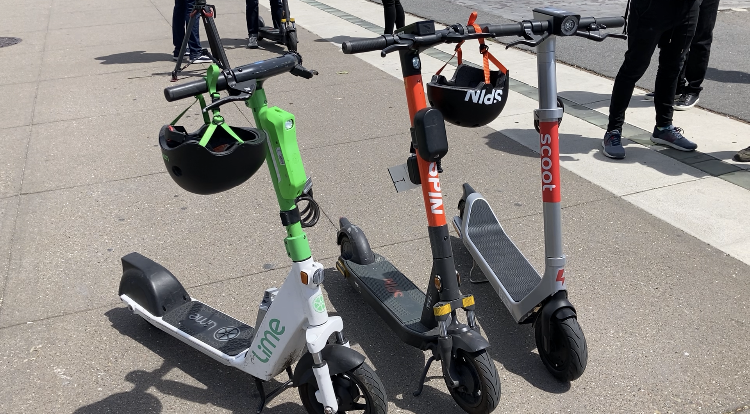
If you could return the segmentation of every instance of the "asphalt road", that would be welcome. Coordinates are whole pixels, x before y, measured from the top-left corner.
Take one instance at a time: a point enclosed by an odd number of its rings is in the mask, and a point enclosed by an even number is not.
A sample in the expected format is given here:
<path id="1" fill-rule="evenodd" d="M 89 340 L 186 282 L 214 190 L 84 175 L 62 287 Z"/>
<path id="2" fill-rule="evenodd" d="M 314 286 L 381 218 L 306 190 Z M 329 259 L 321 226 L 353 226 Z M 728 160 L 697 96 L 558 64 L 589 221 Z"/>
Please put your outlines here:
<path id="1" fill-rule="evenodd" d="M 750 1 L 722 1 L 714 32 L 714 39 L 709 67 L 699 105 L 707 109 L 750 122 L 750 106 L 747 101 L 750 94 L 750 62 L 747 52 L 750 47 L 750 29 L 747 25 L 747 20 L 750 16 Z M 602 16 L 623 15 L 626 0 L 602 0 L 533 2 L 522 0 L 401 0 L 407 12 L 444 23 L 465 22 L 471 11 L 478 9 L 480 22 L 504 23 L 531 18 L 531 10 L 535 7 L 550 5 L 588 15 Z M 581 38 L 571 38 L 558 42 L 558 59 L 563 62 L 592 71 L 607 77 L 614 78 L 621 64 L 626 48 L 626 41 L 615 39 L 597 43 Z M 642 79 L 638 82 L 638 86 L 648 90 L 653 88 L 659 54 L 655 54 L 649 69 Z"/>

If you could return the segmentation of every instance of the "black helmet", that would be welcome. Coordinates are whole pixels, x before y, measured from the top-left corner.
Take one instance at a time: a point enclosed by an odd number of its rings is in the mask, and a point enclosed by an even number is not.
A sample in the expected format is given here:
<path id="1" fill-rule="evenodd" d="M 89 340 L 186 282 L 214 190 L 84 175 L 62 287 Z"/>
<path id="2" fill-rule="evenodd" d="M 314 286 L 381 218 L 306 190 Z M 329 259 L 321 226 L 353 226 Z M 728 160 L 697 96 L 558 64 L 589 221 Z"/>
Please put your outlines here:
<path id="1" fill-rule="evenodd" d="M 484 70 L 479 68 L 463 64 L 459 64 L 452 79 L 448 81 L 444 76 L 437 74 L 433 76 L 432 81 L 427 84 L 427 95 L 430 105 L 440 110 L 447 122 L 464 127 L 476 127 L 483 126 L 497 118 L 502 111 L 506 103 L 509 86 L 509 75 L 500 71 L 490 71 L 489 76 L 490 82 L 486 85 Z"/>
<path id="2" fill-rule="evenodd" d="M 265 148 L 267 136 L 264 131 L 250 128 L 230 127 L 233 132 L 244 142 L 240 143 L 221 126 L 217 127 L 205 146 L 200 145 L 200 141 L 209 125 L 205 124 L 194 133 L 187 133 L 183 126 L 164 125 L 159 132 L 159 141 L 165 166 L 173 180 L 181 187 L 189 192 L 204 195 L 212 194 L 228 190 L 246 181 L 262 166 L 265 160 Z"/>

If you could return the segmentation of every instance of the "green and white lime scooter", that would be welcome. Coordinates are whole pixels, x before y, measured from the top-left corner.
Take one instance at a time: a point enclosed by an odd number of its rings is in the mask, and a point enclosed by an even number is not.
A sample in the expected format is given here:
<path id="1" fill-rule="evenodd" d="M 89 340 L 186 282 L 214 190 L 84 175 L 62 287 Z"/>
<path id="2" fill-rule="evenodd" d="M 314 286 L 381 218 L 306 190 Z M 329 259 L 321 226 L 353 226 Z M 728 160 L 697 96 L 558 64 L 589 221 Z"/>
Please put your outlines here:
<path id="1" fill-rule="evenodd" d="M 297 142 L 295 118 L 292 114 L 277 107 L 268 108 L 263 83 L 270 77 L 290 72 L 294 75 L 309 78 L 316 73 L 301 66 L 301 55 L 291 52 L 281 56 L 224 71 L 212 64 L 205 79 L 165 88 L 165 97 L 170 101 L 196 96 L 203 107 L 205 125 L 192 135 L 173 123 L 162 128 L 160 138 L 163 158 L 171 177 L 183 188 L 193 193 L 209 194 L 227 190 L 248 179 L 267 161 L 280 209 L 281 221 L 287 232 L 284 244 L 292 266 L 282 286 L 265 290 L 254 328 L 191 297 L 177 279 L 164 267 L 135 252 L 122 257 L 123 273 L 119 290 L 120 297 L 132 311 L 153 325 L 223 364 L 235 367 L 254 376 L 261 398 L 257 413 L 261 412 L 266 402 L 288 387 L 297 387 L 304 406 L 308 413 L 325 414 L 350 412 L 380 414 L 388 412 L 383 384 L 362 355 L 350 348 L 342 333 L 343 323 L 340 317 L 328 315 L 320 286 L 324 278 L 324 266 L 313 260 L 309 244 L 302 227 L 314 224 L 319 211 L 312 197 L 311 184 L 306 176 Z M 245 101 L 260 129 L 229 127 L 219 113 L 219 106 L 232 101 Z M 284 371 L 289 375 L 289 380 L 268 395 L 263 391 L 263 384 Z M 209 93 L 213 102 L 206 107 L 202 93 Z M 297 205 L 304 199 L 308 203 L 301 213 Z M 222 99 L 218 93 L 227 89 L 230 95 Z M 335 337 L 335 344 L 326 343 L 331 336 Z"/>

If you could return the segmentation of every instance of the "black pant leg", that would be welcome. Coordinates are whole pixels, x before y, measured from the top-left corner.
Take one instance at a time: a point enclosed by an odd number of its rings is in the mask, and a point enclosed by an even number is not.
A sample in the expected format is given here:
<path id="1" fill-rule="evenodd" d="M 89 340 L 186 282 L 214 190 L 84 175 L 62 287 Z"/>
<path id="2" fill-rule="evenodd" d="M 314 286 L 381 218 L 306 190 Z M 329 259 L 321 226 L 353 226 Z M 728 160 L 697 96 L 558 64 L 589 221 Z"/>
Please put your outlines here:
<path id="1" fill-rule="evenodd" d="M 258 18 L 259 14 L 259 7 L 258 0 L 246 0 L 246 20 L 247 30 L 249 35 L 257 35 L 259 30 L 259 22 Z"/>
<path id="2" fill-rule="evenodd" d="M 629 104 L 636 83 L 643 75 L 647 69 L 658 42 L 663 32 L 648 24 L 633 9 L 628 21 L 628 49 L 625 54 L 625 59 L 615 79 L 609 110 L 608 131 L 615 130 L 621 131 L 625 118 L 625 112 Z"/>
<path id="3" fill-rule="evenodd" d="M 683 93 L 691 93 L 700 94 L 703 88 L 701 86 L 707 71 L 710 54 L 710 50 L 713 38 L 712 36 L 718 12 L 719 0 L 703 0 L 700 8 L 699 15 L 694 37 L 691 44 L 689 54 L 682 71 L 681 81 L 684 85 Z"/>
<path id="4" fill-rule="evenodd" d="M 269 0 L 270 5 L 271 13 L 273 21 L 273 28 L 279 28 L 283 14 L 283 5 L 281 0 Z"/>
<path id="5" fill-rule="evenodd" d="M 656 113 L 656 127 L 665 127 L 672 124 L 674 98 L 676 91 L 680 72 L 692 39 L 694 35 L 699 9 L 697 3 L 685 10 L 683 19 L 667 32 L 665 32 L 660 42 L 659 64 L 655 81 L 654 102 Z"/>

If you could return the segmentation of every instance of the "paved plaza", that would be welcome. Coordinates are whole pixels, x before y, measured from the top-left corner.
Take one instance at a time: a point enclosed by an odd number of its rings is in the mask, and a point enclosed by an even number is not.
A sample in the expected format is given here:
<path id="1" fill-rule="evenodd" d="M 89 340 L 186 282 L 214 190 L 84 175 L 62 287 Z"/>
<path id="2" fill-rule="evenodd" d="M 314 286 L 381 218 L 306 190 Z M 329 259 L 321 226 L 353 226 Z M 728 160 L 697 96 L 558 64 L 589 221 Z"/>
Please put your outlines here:
<path id="1" fill-rule="evenodd" d="M 117 297 L 122 255 L 137 251 L 164 265 L 181 280 L 191 295 L 245 322 L 253 323 L 264 289 L 281 284 L 289 268 L 271 180 L 265 166 L 245 184 L 219 195 L 199 196 L 180 190 L 164 169 L 156 134 L 191 102 L 165 102 L 163 92 L 172 69 L 171 0 L 131 0 L 125 3 L 84 0 L 30 0 L 21 7 L 9 0 L 0 0 L 0 37 L 20 37 L 21 43 L 0 48 L 0 107 L 6 127 L 0 137 L 0 373 L 0 413 L 252 413 L 259 399 L 251 376 L 218 363 L 135 317 Z M 647 133 L 653 126 L 653 106 L 638 88 L 628 110 L 624 135 L 628 158 L 616 162 L 599 153 L 612 80 L 562 62 L 557 68 L 559 94 L 567 106 L 560 133 L 563 234 L 568 289 L 589 345 L 589 365 L 581 378 L 568 384 L 553 380 L 538 357 L 531 325 L 516 325 L 489 285 L 464 283 L 461 290 L 476 296 L 478 321 L 492 346 L 488 350 L 500 375 L 502 394 L 496 413 L 750 413 L 750 240 L 747 236 L 747 212 L 750 205 L 750 166 L 730 160 L 735 151 L 750 145 L 750 124 L 702 108 L 675 114 L 700 149 L 688 154 L 649 145 Z M 380 57 L 379 51 L 349 57 L 341 52 L 340 42 L 382 33 L 382 6 L 366 0 L 288 0 L 298 25 L 303 65 L 320 73 L 311 80 L 281 75 L 266 82 L 268 101 L 295 114 L 301 153 L 321 208 L 321 221 L 307 232 L 315 259 L 326 267 L 325 296 L 330 313 L 341 317 L 353 348 L 364 354 L 387 388 L 390 413 L 457 414 L 437 363 L 431 367 L 423 395 L 412 396 L 427 355 L 402 343 L 336 271 L 338 217 L 346 216 L 366 231 L 372 246 L 421 286 L 428 284 L 431 254 L 420 191 L 396 193 L 386 168 L 405 163 L 409 147 L 409 118 L 397 56 Z M 509 69 L 512 80 L 508 104 L 499 118 L 483 128 L 466 129 L 448 125 L 449 148 L 441 180 L 447 213 L 454 215 L 464 181 L 483 193 L 515 242 L 539 270 L 544 258 L 538 138 L 532 123 L 538 85 L 535 54 L 491 44 L 492 51 Z M 246 50 L 244 2 L 216 0 L 216 22 L 231 64 L 237 66 L 283 54 L 281 46 L 262 41 L 260 50 Z M 304 414 L 297 391 L 291 388 L 275 399 L 263 413 Z M 422 55 L 425 80 L 447 60 L 454 48 L 445 44 Z M 466 276 L 479 271 L 452 229 L 451 238 L 458 272 Z M 252 125 L 252 116 L 241 103 L 223 106 L 222 113 L 231 125 Z M 194 107 L 181 122 L 190 130 L 202 124 L 202 118 Z M 465 43 L 465 60 L 481 62 L 473 44 Z M 206 65 L 190 66 L 184 80 L 201 77 Z M 463 11 L 451 20 L 466 21 Z"/>

